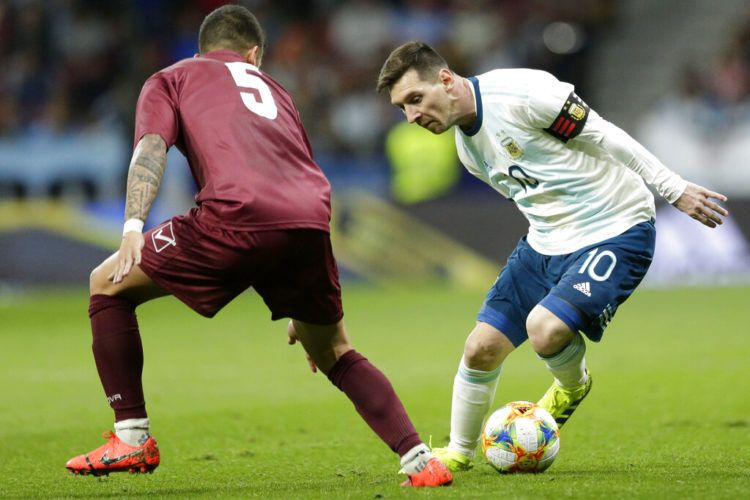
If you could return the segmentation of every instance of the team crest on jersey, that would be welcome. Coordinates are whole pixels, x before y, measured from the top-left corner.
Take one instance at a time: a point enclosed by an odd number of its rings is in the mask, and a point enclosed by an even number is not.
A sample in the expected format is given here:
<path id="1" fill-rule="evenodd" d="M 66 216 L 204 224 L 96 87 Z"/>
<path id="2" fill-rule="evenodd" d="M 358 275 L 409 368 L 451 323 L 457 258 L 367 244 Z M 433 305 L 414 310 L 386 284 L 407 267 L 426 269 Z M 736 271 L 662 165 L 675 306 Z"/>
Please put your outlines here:
<path id="1" fill-rule="evenodd" d="M 586 110 L 581 106 L 574 102 L 575 103 L 571 103 L 568 110 L 571 116 L 575 121 L 579 121 L 583 119 L 586 115 Z"/>
<path id="2" fill-rule="evenodd" d="M 513 160 L 523 157 L 524 151 L 515 140 L 511 137 L 506 137 L 501 140 L 501 144 Z"/>
<path id="3" fill-rule="evenodd" d="M 170 246 L 176 246 L 176 239 L 173 230 L 172 222 L 171 221 L 154 230 L 151 235 L 152 243 L 156 252 L 159 253 Z"/>

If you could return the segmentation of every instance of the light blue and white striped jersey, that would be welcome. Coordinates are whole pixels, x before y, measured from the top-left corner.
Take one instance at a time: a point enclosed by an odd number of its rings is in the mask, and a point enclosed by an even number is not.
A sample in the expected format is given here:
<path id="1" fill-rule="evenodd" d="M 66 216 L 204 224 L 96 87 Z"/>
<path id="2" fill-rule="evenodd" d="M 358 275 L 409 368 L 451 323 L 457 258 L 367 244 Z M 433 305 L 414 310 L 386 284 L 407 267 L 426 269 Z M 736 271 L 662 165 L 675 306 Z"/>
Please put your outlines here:
<path id="1" fill-rule="evenodd" d="M 516 203 L 530 224 L 528 242 L 538 252 L 548 255 L 566 254 L 617 235 L 639 223 L 655 216 L 654 199 L 643 178 L 671 202 L 682 193 L 687 183 L 655 160 L 648 167 L 627 165 L 615 159 L 602 144 L 606 135 L 614 130 L 631 140 L 627 135 L 602 118 L 575 95 L 573 86 L 559 81 L 548 72 L 526 69 L 500 69 L 470 78 L 476 104 L 477 120 L 470 131 L 455 127 L 455 140 L 460 160 L 470 172 Z"/>

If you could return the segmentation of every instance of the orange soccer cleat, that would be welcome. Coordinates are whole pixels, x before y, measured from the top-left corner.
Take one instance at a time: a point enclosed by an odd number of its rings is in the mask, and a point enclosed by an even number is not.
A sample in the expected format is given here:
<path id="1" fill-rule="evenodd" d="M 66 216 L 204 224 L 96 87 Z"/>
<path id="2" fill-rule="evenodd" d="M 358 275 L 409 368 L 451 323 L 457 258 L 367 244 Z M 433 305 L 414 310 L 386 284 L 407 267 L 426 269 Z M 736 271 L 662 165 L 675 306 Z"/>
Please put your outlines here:
<path id="1" fill-rule="evenodd" d="M 157 443 L 153 437 L 149 437 L 143 445 L 133 446 L 123 442 L 113 432 L 106 432 L 102 435 L 108 439 L 107 443 L 96 449 L 86 454 L 77 456 L 69 460 L 66 464 L 66 468 L 76 475 L 91 475 L 96 476 L 107 475 L 112 472 L 151 473 L 160 464 L 160 455 Z"/>
<path id="2" fill-rule="evenodd" d="M 452 475 L 446 466 L 436 458 L 432 458 L 427 463 L 425 467 L 418 473 L 410 475 L 408 479 L 402 483 L 402 486 L 411 487 L 428 487 L 447 486 L 452 483 Z"/>

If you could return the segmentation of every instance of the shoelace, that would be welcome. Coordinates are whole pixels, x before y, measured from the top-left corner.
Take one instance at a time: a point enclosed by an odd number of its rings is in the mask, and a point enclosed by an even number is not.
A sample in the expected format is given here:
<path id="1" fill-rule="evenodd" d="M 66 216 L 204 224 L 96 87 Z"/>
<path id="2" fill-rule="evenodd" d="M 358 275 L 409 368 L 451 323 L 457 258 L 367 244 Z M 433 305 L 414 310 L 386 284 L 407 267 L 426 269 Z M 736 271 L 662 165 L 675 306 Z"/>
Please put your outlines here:
<path id="1" fill-rule="evenodd" d="M 103 437 L 109 441 L 114 441 L 117 437 L 115 433 L 110 430 L 111 431 L 106 431 L 102 434 L 102 438 Z"/>

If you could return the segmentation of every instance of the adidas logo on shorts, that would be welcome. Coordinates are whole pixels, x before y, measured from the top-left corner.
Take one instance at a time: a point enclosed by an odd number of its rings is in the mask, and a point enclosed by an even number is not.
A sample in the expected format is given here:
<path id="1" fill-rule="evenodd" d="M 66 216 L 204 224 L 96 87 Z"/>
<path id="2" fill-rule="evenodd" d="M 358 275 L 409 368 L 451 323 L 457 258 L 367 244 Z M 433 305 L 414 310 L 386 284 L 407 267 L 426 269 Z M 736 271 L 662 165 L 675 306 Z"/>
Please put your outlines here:
<path id="1" fill-rule="evenodd" d="M 591 297 L 590 283 L 588 282 L 582 282 L 584 283 L 580 283 L 573 285 L 573 289 L 574 288 L 589 297 Z"/>

